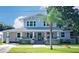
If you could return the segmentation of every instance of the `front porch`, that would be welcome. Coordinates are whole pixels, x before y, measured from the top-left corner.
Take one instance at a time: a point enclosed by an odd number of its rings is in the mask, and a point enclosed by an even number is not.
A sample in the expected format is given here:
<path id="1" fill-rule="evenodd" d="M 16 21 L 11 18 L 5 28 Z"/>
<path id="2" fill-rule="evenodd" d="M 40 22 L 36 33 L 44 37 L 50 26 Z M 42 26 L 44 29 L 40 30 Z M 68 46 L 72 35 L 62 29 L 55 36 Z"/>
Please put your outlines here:
<path id="1" fill-rule="evenodd" d="M 19 39 L 21 43 L 23 39 L 24 41 L 24 43 L 29 44 L 49 44 L 50 36 L 50 32 L 6 32 L 6 43 L 14 42 L 18 42 L 19 44 Z M 56 31 L 52 32 L 52 44 L 59 44 L 60 42 L 60 32 L 56 32 L 58 31 L 54 32 Z M 26 41 L 27 41 L 27 42 L 26 43 Z"/>

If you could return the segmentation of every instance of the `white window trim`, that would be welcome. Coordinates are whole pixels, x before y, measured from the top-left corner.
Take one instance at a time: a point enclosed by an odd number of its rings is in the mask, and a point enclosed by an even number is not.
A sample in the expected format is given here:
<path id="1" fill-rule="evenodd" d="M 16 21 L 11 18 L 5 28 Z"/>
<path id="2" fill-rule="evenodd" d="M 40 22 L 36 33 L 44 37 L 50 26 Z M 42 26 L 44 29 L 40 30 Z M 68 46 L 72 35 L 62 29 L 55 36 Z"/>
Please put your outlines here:
<path id="1" fill-rule="evenodd" d="M 17 32 L 16 36 L 17 38 L 21 38 L 22 36 L 22 32 Z M 20 37 L 17 37 L 17 34 L 20 33 Z"/>
<path id="2" fill-rule="evenodd" d="M 35 21 L 27 21 L 29 25 L 29 26 L 26 27 L 34 27 L 37 26 L 36 25 L 36 21 L 34 20 Z M 32 26 L 30 26 L 31 23 L 32 22 Z M 34 22 L 35 22 L 35 26 L 34 26 Z"/>
<path id="3" fill-rule="evenodd" d="M 61 36 L 63 38 L 65 37 L 65 32 L 63 32 L 64 33 L 64 37 Z M 61 32 L 62 33 L 62 32 Z M 62 34 L 61 34 L 62 35 Z"/>

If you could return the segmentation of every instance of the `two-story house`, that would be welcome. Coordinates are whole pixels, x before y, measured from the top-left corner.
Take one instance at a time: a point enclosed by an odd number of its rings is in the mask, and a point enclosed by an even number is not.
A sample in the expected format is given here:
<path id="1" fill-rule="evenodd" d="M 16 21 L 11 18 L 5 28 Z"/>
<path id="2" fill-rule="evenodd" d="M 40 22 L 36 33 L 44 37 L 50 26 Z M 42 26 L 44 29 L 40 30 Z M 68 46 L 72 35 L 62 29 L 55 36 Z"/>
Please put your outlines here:
<path id="1" fill-rule="evenodd" d="M 7 43 L 12 42 L 16 42 L 20 39 L 30 40 L 30 43 L 35 44 L 49 44 L 50 37 L 50 33 L 49 30 L 50 32 L 49 25 L 46 21 L 45 21 L 41 19 L 40 20 L 40 16 L 45 16 L 42 14 L 38 14 L 31 16 L 20 19 L 18 20 L 23 21 L 24 26 L 21 28 L 17 28 L 9 30 L 7 30 L 3 31 L 3 38 L 6 42 Z M 54 23 L 52 29 L 52 43 L 55 44 L 59 44 L 60 43 L 60 39 L 61 39 L 65 40 L 70 39 L 70 31 L 68 30 L 63 31 L 65 30 L 63 30 L 59 27 L 58 27 L 56 23 Z"/>

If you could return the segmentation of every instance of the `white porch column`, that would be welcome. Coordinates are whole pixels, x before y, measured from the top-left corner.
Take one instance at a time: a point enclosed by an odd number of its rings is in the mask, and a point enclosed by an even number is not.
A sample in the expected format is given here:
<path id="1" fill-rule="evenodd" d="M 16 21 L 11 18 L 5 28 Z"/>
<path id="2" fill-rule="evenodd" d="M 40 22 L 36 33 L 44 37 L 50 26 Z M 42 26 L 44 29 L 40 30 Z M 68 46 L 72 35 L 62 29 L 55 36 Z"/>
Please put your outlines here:
<path id="1" fill-rule="evenodd" d="M 57 39 L 60 39 L 60 32 L 58 30 L 57 35 Z"/>
<path id="2" fill-rule="evenodd" d="M 9 32 L 5 33 L 7 34 L 6 37 L 6 42 L 8 45 L 10 37 L 10 36 Z"/>
<path id="3" fill-rule="evenodd" d="M 4 40 L 3 38 L 3 34 L 2 36 L 2 44 Z"/>
<path id="4" fill-rule="evenodd" d="M 34 40 L 35 32 L 33 32 L 33 33 L 33 37 L 32 37 Z"/>
<path id="5" fill-rule="evenodd" d="M 47 36 L 46 32 L 44 32 L 44 39 L 47 40 L 46 36 Z"/>
<path id="6" fill-rule="evenodd" d="M 22 31 L 20 34 L 20 38 L 22 39 Z"/>

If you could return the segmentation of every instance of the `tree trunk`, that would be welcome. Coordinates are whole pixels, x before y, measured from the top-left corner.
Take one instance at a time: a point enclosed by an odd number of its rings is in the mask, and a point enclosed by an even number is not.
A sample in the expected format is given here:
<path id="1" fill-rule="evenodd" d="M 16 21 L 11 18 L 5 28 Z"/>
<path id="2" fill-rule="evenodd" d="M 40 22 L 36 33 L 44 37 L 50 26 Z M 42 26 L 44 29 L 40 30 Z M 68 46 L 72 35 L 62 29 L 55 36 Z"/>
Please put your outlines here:
<path id="1" fill-rule="evenodd" d="M 53 49 L 52 44 L 52 21 L 50 24 L 50 50 L 52 50 Z"/>

